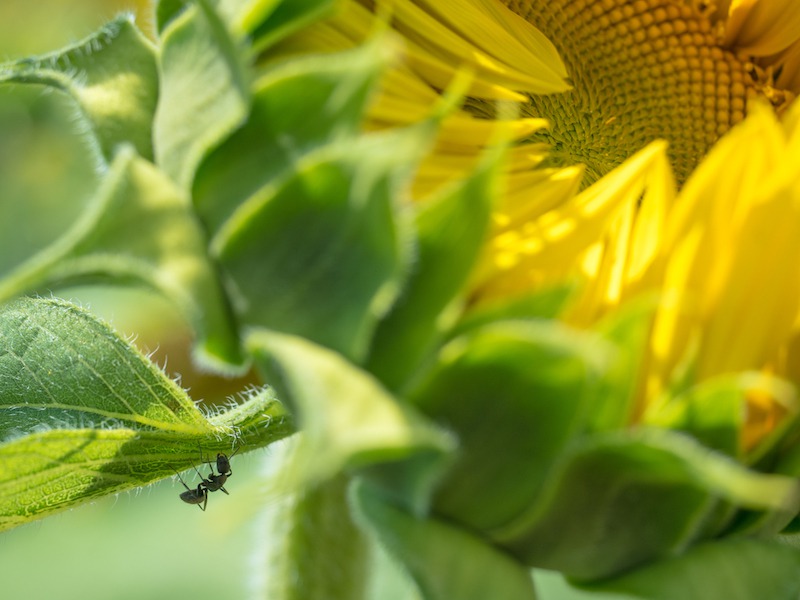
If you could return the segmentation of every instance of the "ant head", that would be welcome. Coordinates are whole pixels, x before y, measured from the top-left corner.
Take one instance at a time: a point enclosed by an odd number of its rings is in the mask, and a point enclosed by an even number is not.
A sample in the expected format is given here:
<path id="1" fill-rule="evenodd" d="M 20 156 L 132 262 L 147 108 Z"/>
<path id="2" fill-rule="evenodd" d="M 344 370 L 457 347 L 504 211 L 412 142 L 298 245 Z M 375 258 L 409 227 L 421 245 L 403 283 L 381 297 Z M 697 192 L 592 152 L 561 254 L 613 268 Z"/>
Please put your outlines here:
<path id="1" fill-rule="evenodd" d="M 229 457 L 223 453 L 217 453 L 216 460 L 217 469 L 219 473 L 230 473 L 230 459 L 238 452 L 241 447 L 237 447 L 233 453 Z"/>
<path id="2" fill-rule="evenodd" d="M 227 473 L 230 469 L 229 457 L 222 453 L 218 453 L 216 459 L 217 469 L 219 473 Z"/>

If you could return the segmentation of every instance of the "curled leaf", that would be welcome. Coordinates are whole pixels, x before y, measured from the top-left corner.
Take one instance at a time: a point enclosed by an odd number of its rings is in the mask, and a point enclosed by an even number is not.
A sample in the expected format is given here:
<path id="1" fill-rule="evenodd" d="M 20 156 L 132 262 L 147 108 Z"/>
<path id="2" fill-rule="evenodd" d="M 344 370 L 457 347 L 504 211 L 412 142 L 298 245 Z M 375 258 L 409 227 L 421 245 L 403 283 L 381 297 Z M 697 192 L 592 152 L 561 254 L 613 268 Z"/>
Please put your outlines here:
<path id="1" fill-rule="evenodd" d="M 0 301 L 25 293 L 49 290 L 55 286 L 100 279 L 116 283 L 137 283 L 158 292 L 175 304 L 193 325 L 198 336 L 198 358 L 218 369 L 230 371 L 240 369 L 243 362 L 233 320 L 214 268 L 207 254 L 203 232 L 184 194 L 160 172 L 128 148 L 118 154 L 95 196 L 74 226 L 49 246 L 19 266 L 0 283 Z"/>
<path id="2" fill-rule="evenodd" d="M 121 15 L 88 38 L 75 45 L 49 55 L 27 59 L 0 66 L 0 82 L 24 83 L 45 85 L 65 92 L 77 103 L 82 119 L 97 142 L 102 161 L 106 163 L 111 161 L 118 146 L 125 143 L 133 145 L 139 155 L 150 160 L 153 156 L 151 133 L 159 88 L 155 49 L 134 24 L 130 15 Z"/>

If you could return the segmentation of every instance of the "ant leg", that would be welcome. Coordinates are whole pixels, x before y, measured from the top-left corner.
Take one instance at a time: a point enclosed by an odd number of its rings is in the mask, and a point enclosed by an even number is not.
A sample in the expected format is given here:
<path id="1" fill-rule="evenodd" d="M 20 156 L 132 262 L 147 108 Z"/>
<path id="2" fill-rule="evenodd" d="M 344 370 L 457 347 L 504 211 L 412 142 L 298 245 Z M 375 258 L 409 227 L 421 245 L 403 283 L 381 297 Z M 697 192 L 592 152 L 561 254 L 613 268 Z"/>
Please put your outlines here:
<path id="1" fill-rule="evenodd" d="M 242 447 L 243 446 L 237 446 L 233 453 L 228 457 L 228 470 L 227 475 L 230 476 L 233 474 L 231 469 L 230 468 L 230 459 L 232 459 L 238 452 Z"/>
<path id="2" fill-rule="evenodd" d="M 191 491 L 191 488 L 188 487 L 178 472 L 173 467 L 173 470 L 181 483 L 186 489 L 187 491 Z"/>
<path id="3" fill-rule="evenodd" d="M 198 451 L 199 449 L 201 461 L 206 463 L 209 467 L 210 471 L 209 474 L 209 478 L 213 477 L 214 475 L 214 471 L 212 466 L 210 462 L 210 456 L 204 456 L 202 449 L 199 445 L 198 447 Z"/>
<path id="4" fill-rule="evenodd" d="M 202 476 L 202 475 L 197 468 L 193 465 L 192 464 L 192 468 L 193 468 L 200 479 L 201 480 L 201 484 L 205 484 L 209 483 L 209 480 L 208 480 Z"/>
<path id="5" fill-rule="evenodd" d="M 208 492 L 205 488 L 201 490 L 202 483 L 198 484 L 197 491 L 198 494 L 202 494 L 203 500 L 202 508 L 198 502 L 198 506 L 204 513 L 207 505 L 208 497 Z"/>

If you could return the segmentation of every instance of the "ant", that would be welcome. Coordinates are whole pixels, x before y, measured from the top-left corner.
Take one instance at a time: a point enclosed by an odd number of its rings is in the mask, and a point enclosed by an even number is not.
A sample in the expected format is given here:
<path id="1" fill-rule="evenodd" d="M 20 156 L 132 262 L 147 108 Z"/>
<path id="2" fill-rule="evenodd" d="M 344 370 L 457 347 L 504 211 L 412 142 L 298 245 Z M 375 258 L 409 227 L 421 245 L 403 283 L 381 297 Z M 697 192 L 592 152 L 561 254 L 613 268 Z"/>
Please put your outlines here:
<path id="1" fill-rule="evenodd" d="M 226 489 L 223 487 L 227 480 L 232 474 L 229 461 L 239 450 L 238 446 L 230 457 L 222 453 L 218 453 L 216 457 L 216 466 L 219 474 L 214 474 L 214 470 L 209 461 L 204 461 L 208 464 L 210 471 L 208 478 L 204 480 L 206 489 L 210 492 L 220 490 L 229 495 Z"/>
<path id="2" fill-rule="evenodd" d="M 211 470 L 207 479 L 203 477 L 196 467 L 193 467 L 201 480 L 195 489 L 190 488 L 183 480 L 178 472 L 174 471 L 187 491 L 180 493 L 180 499 L 189 504 L 195 504 L 205 512 L 208 498 L 208 493 L 221 490 L 227 495 L 230 493 L 223 487 L 227 480 L 232 474 L 230 466 L 230 459 L 240 450 L 237 448 L 230 457 L 222 453 L 218 453 L 216 459 L 216 463 L 218 474 L 215 474 L 210 462 L 205 460 Z M 203 458 L 201 451 L 201 459 Z"/>

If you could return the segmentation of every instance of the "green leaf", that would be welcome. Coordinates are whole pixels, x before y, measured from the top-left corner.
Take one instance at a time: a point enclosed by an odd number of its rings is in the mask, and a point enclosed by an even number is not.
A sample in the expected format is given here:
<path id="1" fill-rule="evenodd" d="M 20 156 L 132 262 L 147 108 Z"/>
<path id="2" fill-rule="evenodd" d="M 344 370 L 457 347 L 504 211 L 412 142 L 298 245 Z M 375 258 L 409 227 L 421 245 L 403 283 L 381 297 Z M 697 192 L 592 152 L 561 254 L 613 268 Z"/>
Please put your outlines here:
<path id="1" fill-rule="evenodd" d="M 422 600 L 416 584 L 407 571 L 399 562 L 390 556 L 385 547 L 378 542 L 372 535 L 370 539 L 372 548 L 372 561 L 370 565 L 370 578 L 368 596 L 371 600 Z"/>
<path id="2" fill-rule="evenodd" d="M 299 158 L 328 143 L 351 138 L 360 133 L 365 107 L 386 59 L 386 47 L 376 41 L 347 52 L 338 53 L 333 57 L 312 56 L 295 59 L 272 68 L 253 85 L 253 106 L 247 122 L 219 147 L 213 150 L 198 170 L 193 189 L 193 200 L 200 216 L 210 231 L 216 233 L 239 206 L 265 185 L 292 172 Z"/>
<path id="3" fill-rule="evenodd" d="M 773 455 L 776 446 L 785 440 L 787 430 L 796 425 L 799 409 L 796 388 L 788 381 L 759 372 L 745 372 L 740 374 L 722 376 L 696 385 L 669 399 L 664 406 L 645 415 L 647 422 L 656 426 L 667 427 L 688 432 L 708 446 L 735 457 L 749 464 L 754 464 Z M 768 398 L 784 409 L 786 413 L 779 423 L 752 448 L 745 448 L 747 422 L 748 398 Z"/>
<path id="4" fill-rule="evenodd" d="M 251 14 L 244 19 L 244 24 L 248 32 L 252 31 L 255 49 L 262 50 L 309 25 L 332 11 L 335 5 L 335 0 L 286 0 L 279 2 L 272 0 L 257 0 L 251 3 Z"/>
<path id="5" fill-rule="evenodd" d="M 413 270 L 401 296 L 376 331 L 366 367 L 391 389 L 400 389 L 426 358 L 430 359 L 437 343 L 457 315 L 457 307 L 452 305 L 468 279 L 475 261 L 482 250 L 494 199 L 497 170 L 502 154 L 498 151 L 487 156 L 468 178 L 439 196 L 426 202 L 419 207 L 415 221 L 418 245 Z M 449 305 L 453 310 L 449 316 L 444 314 Z"/>
<path id="6" fill-rule="evenodd" d="M 352 501 L 358 509 L 357 518 L 365 529 L 374 531 L 378 540 L 407 570 L 416 583 L 424 600 L 485 600 L 489 598 L 508 600 L 534 600 L 536 596 L 529 570 L 469 531 L 435 519 L 418 519 L 386 502 L 384 498 L 366 483 L 357 481 L 351 489 Z"/>
<path id="7" fill-rule="evenodd" d="M 469 307 L 449 333 L 452 338 L 496 321 L 554 319 L 560 314 L 575 291 L 575 286 L 571 283 L 566 283 L 540 289 L 531 293 L 504 299 L 495 300 Z"/>
<path id="8" fill-rule="evenodd" d="M 640 391 L 642 383 L 637 374 L 644 372 L 642 364 L 650 338 L 652 319 L 655 304 L 649 296 L 630 303 L 620 310 L 616 311 L 599 323 L 594 329 L 617 349 L 613 359 L 605 373 L 603 384 L 602 401 L 596 402 L 592 408 L 591 429 L 597 431 L 611 430 L 626 427 L 632 422 L 637 421 L 636 408 L 637 395 Z"/>
<path id="9" fill-rule="evenodd" d="M 96 141 L 103 162 L 110 162 L 118 146 L 127 143 L 132 144 L 141 156 L 151 159 L 153 155 L 151 136 L 152 125 L 158 97 L 158 78 L 155 49 L 134 25 L 130 15 L 121 15 L 86 40 L 58 52 L 40 57 L 26 59 L 0 66 L 0 82 L 40 84 L 60 90 L 72 97 L 79 107 L 81 118 Z"/>
<path id="10" fill-rule="evenodd" d="M 344 360 L 340 355 L 302 339 L 271 332 L 261 331 L 253 334 L 247 343 L 258 365 L 265 371 L 267 378 L 276 388 L 281 398 L 293 408 L 303 435 L 295 476 L 301 481 L 323 481 L 344 470 L 372 468 L 379 471 L 387 464 L 390 471 L 394 462 L 406 465 L 401 477 L 392 481 L 395 494 L 416 511 L 422 511 L 427 505 L 432 485 L 441 472 L 444 461 L 453 449 L 453 441 L 448 435 L 434 427 L 412 409 L 389 395 L 372 376 Z"/>
<path id="11" fill-rule="evenodd" d="M 251 564 L 257 565 L 257 571 L 264 573 L 258 593 L 260 597 L 276 600 L 365 600 L 369 561 L 367 540 L 351 519 L 346 495 L 348 479 L 341 475 L 332 479 L 301 490 L 283 491 L 278 498 L 267 503 L 263 517 L 264 549 Z M 284 472 L 295 467 L 290 449 L 280 463 L 270 486 L 281 488 Z"/>
<path id="12" fill-rule="evenodd" d="M 230 288 L 242 322 L 300 336 L 337 351 L 357 363 L 364 359 L 374 327 L 396 298 L 410 259 L 409 226 L 403 214 L 401 194 L 417 158 L 428 140 L 428 129 L 416 129 L 389 134 L 368 136 L 349 142 L 329 145 L 317 153 L 299 160 L 291 177 L 267 186 L 241 206 L 212 241 L 212 249 L 229 276 Z"/>
<path id="13" fill-rule="evenodd" d="M 796 600 L 800 594 L 800 551 L 785 545 L 764 541 L 727 539 L 695 546 L 682 556 L 667 559 L 609 581 L 580 587 L 587 592 L 584 600 L 606 600 L 609 594 L 619 594 L 620 600 L 701 600 Z"/>
<path id="14" fill-rule="evenodd" d="M 208 257 L 203 233 L 184 194 L 149 163 L 139 158 L 129 149 L 123 149 L 114 161 L 95 197 L 80 220 L 58 240 L 20 266 L 0 283 L 0 301 L 31 291 L 46 291 L 54 286 L 101 278 L 121 283 L 134 282 L 155 290 L 174 303 L 193 325 L 198 335 L 198 358 L 216 368 L 231 371 L 232 366 L 239 369 L 243 361 L 234 324 L 214 268 Z"/>
<path id="15" fill-rule="evenodd" d="M 109 493 L 141 486 L 201 461 L 200 453 L 229 452 L 234 443 L 251 449 L 281 439 L 294 431 L 291 420 L 269 390 L 256 394 L 234 410 L 208 418 L 201 413 L 185 392 L 117 334 L 82 309 L 60 300 L 20 299 L 0 308 L 0 529 L 6 529 Z"/>
<path id="16" fill-rule="evenodd" d="M 155 17 L 156 30 L 160 35 L 164 31 L 169 24 L 184 10 L 190 5 L 184 0 L 156 0 Z"/>
<path id="17" fill-rule="evenodd" d="M 439 360 L 427 378 L 410 395 L 410 401 L 425 414 L 452 430 L 458 437 L 461 445 L 457 460 L 437 490 L 436 511 L 484 532 L 504 527 L 524 513 L 543 490 L 551 471 L 572 438 L 584 430 L 590 402 L 595 399 L 600 375 L 611 350 L 597 338 L 576 331 L 554 322 L 511 321 L 494 324 L 455 339 L 442 349 Z"/>
<path id="18" fill-rule="evenodd" d="M 184 189 L 190 190 L 196 167 L 208 153 L 244 122 L 249 111 L 250 95 L 245 53 L 241 40 L 235 39 L 219 15 L 204 3 L 197 3 L 177 15 L 172 14 L 162 38 L 163 44 L 160 57 L 160 67 L 162 86 L 154 124 L 154 146 L 158 165 Z"/>
<path id="19" fill-rule="evenodd" d="M 741 457 L 740 432 L 744 423 L 746 394 L 745 382 L 739 374 L 703 382 L 690 388 L 676 397 L 670 398 L 663 408 L 645 415 L 645 422 L 649 425 L 685 431 L 709 447 L 734 457 Z"/>
<path id="20" fill-rule="evenodd" d="M 256 51 L 260 51 L 321 17 L 333 8 L 333 0 L 195 0 L 204 5 L 204 10 L 214 10 L 225 22 L 230 30 L 238 35 L 246 35 L 256 42 Z M 159 0 L 155 11 L 157 29 L 160 34 L 190 3 L 185 0 Z"/>
<path id="21" fill-rule="evenodd" d="M 719 520 L 718 508 L 720 499 L 745 508 L 794 515 L 800 506 L 800 484 L 792 478 L 753 472 L 724 456 L 712 452 L 685 436 L 667 431 L 654 429 L 595 434 L 572 446 L 542 497 L 515 525 L 495 534 L 495 539 L 531 566 L 558 570 L 579 580 L 594 580 L 615 575 L 627 569 L 683 551 L 707 530 L 709 519 Z"/>

